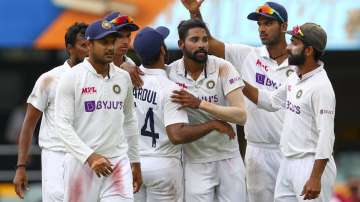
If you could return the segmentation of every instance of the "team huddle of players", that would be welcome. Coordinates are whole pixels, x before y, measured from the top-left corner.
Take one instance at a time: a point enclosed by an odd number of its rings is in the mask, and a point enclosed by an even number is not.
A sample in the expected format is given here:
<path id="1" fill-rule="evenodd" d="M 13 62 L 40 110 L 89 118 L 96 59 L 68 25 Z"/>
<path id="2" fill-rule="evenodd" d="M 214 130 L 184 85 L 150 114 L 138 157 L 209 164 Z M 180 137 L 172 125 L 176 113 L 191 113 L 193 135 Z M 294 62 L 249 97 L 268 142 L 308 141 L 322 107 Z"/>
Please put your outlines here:
<path id="1" fill-rule="evenodd" d="M 335 95 L 320 58 L 326 47 L 326 33 L 318 24 L 306 23 L 287 32 L 288 19 L 286 9 L 276 2 L 266 2 L 248 15 L 248 19 L 256 21 L 263 46 L 257 47 L 240 44 L 226 44 L 212 37 L 201 16 L 200 9 L 203 0 L 182 0 L 192 19 L 181 21 L 178 26 L 179 47 L 183 54 L 182 58 L 167 65 L 167 50 L 165 42 L 170 30 L 163 26 L 155 28 L 146 27 L 141 29 L 130 17 L 115 12 L 88 25 L 76 23 L 69 28 L 65 36 L 66 49 L 69 57 L 64 64 L 40 75 L 27 101 L 28 107 L 20 136 L 18 161 L 14 183 L 16 192 L 22 199 L 27 188 L 26 163 L 31 140 L 37 122 L 42 115 L 39 141 L 42 151 L 42 191 L 43 201 L 90 202 L 130 201 L 143 202 L 213 202 L 247 202 L 293 202 L 307 200 L 329 202 L 336 174 L 336 167 L 332 156 L 334 137 Z M 235 124 L 244 125 L 247 146 L 244 162 L 240 155 L 239 146 L 234 129 Z M 133 47 L 142 62 L 138 68 L 126 54 L 130 44 L 131 32 L 139 30 L 133 41 Z M 291 34 L 291 43 L 286 43 L 285 34 Z"/>

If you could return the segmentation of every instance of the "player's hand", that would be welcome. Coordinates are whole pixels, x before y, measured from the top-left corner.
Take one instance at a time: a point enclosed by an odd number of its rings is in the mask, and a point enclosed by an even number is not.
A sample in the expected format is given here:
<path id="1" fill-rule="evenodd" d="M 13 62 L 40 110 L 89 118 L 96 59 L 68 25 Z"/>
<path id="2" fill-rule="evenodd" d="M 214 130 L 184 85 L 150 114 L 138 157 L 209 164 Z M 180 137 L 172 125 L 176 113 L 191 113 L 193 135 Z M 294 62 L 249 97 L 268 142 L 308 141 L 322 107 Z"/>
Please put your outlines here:
<path id="1" fill-rule="evenodd" d="M 132 85 L 133 83 L 134 87 L 139 88 L 143 85 L 143 82 L 140 76 L 145 74 L 140 70 L 140 68 L 139 67 L 132 65 L 126 62 L 124 62 L 119 66 L 123 69 L 128 72 L 131 78 L 132 82 Z"/>
<path id="2" fill-rule="evenodd" d="M 214 120 L 212 121 L 214 125 L 214 129 L 220 132 L 220 133 L 228 135 L 230 139 L 234 139 L 236 136 L 236 135 L 235 131 L 234 131 L 232 126 L 228 123 L 220 120 Z"/>
<path id="3" fill-rule="evenodd" d="M 91 154 L 87 160 L 88 163 L 91 169 L 94 170 L 98 177 L 104 176 L 105 177 L 110 175 L 113 171 L 112 165 L 110 161 L 106 158 L 101 155 L 94 153 L 92 154 Z"/>
<path id="4" fill-rule="evenodd" d="M 182 106 L 178 109 L 181 109 L 187 107 L 195 109 L 199 108 L 199 106 L 201 102 L 201 100 L 197 98 L 190 93 L 182 89 L 183 90 L 177 90 L 173 91 L 173 95 L 171 97 L 173 102 L 180 104 Z"/>
<path id="5" fill-rule="evenodd" d="M 28 185 L 28 181 L 26 172 L 26 168 L 24 167 L 19 167 L 16 169 L 16 173 L 15 176 L 13 180 L 13 184 L 15 185 L 15 191 L 18 196 L 22 199 L 24 199 L 25 191 L 29 190 Z"/>
<path id="6" fill-rule="evenodd" d="M 319 196 L 321 189 L 321 178 L 311 177 L 310 177 L 304 186 L 303 190 L 300 196 L 304 196 L 304 200 L 311 200 L 317 198 Z"/>
<path id="7" fill-rule="evenodd" d="M 141 167 L 140 163 L 131 163 L 132 174 L 133 178 L 133 192 L 136 193 L 139 191 L 142 184 L 142 182 Z"/>
<path id="8" fill-rule="evenodd" d="M 186 9 L 191 13 L 195 13 L 200 11 L 200 7 L 204 0 L 181 0 Z"/>

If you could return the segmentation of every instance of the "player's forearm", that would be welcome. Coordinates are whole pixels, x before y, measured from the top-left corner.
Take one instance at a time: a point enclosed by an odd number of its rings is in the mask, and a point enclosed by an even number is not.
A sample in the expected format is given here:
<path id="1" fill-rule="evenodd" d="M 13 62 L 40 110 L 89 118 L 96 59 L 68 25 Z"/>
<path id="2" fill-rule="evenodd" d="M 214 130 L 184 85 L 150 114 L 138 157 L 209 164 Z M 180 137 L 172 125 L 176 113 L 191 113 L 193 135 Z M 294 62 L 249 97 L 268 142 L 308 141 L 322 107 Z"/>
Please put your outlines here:
<path id="1" fill-rule="evenodd" d="M 202 21 L 203 21 L 203 18 L 201 14 L 200 9 L 193 11 L 189 11 L 191 19 L 198 19 Z"/>
<path id="2" fill-rule="evenodd" d="M 27 110 L 22 127 L 19 137 L 18 150 L 18 160 L 17 165 L 23 164 L 27 164 L 26 163 L 31 145 L 33 134 L 35 130 L 36 126 L 36 125 L 42 114 L 42 112 L 38 110 L 30 104 L 29 104 L 27 108 Z"/>
<path id="3" fill-rule="evenodd" d="M 328 161 L 328 159 L 316 159 L 314 163 L 310 178 L 322 179 L 321 178 L 325 168 Z"/>
<path id="4" fill-rule="evenodd" d="M 176 145 L 177 144 L 183 144 L 192 142 L 206 135 L 216 128 L 215 127 L 214 121 L 210 121 L 205 123 L 199 124 L 191 125 L 183 123 L 173 124 L 166 127 L 166 131 L 168 135 L 171 142 Z"/>
<path id="5" fill-rule="evenodd" d="M 244 80 L 245 86 L 242 91 L 243 91 L 243 94 L 250 100 L 255 104 L 258 104 L 258 97 L 259 93 L 257 88 L 251 85 L 245 81 Z"/>
<path id="6" fill-rule="evenodd" d="M 211 114 L 217 118 L 224 121 L 242 125 L 244 125 L 246 121 L 246 117 L 247 117 L 245 109 L 243 108 L 238 107 L 234 106 L 222 106 L 218 105 L 205 101 L 201 101 L 199 108 Z"/>

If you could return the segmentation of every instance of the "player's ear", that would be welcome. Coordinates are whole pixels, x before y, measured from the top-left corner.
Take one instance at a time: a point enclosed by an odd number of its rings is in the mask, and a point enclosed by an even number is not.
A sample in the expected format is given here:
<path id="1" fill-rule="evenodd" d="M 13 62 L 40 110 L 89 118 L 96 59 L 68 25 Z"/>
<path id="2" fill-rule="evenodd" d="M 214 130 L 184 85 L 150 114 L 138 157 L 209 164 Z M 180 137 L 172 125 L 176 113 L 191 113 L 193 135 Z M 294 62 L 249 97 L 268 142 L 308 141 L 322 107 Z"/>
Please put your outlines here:
<path id="1" fill-rule="evenodd" d="M 184 41 L 180 39 L 178 41 L 178 47 L 182 50 L 184 45 Z"/>
<path id="2" fill-rule="evenodd" d="M 288 23 L 287 22 L 283 22 L 282 24 L 281 22 L 281 30 L 284 32 L 286 32 L 288 28 Z"/>

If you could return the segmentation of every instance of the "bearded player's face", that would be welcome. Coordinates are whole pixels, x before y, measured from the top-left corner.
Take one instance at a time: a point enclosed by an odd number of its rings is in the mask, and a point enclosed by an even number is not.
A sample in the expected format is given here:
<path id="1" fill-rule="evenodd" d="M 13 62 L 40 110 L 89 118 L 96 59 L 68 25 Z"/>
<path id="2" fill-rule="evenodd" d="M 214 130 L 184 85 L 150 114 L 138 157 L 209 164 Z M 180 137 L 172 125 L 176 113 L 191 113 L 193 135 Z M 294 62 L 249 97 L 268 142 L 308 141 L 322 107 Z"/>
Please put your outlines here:
<path id="1" fill-rule="evenodd" d="M 209 46 L 208 41 L 208 35 L 205 29 L 203 28 L 193 28 L 189 29 L 186 37 L 185 40 L 180 43 L 180 48 L 182 49 L 183 53 L 184 56 L 189 58 L 194 61 L 201 64 L 206 63 L 208 55 L 208 50 Z"/>

